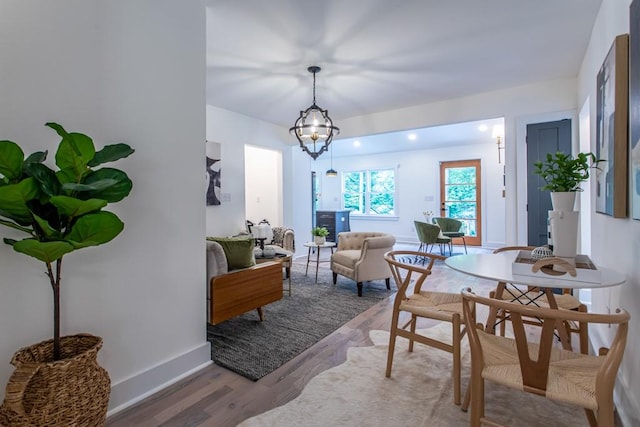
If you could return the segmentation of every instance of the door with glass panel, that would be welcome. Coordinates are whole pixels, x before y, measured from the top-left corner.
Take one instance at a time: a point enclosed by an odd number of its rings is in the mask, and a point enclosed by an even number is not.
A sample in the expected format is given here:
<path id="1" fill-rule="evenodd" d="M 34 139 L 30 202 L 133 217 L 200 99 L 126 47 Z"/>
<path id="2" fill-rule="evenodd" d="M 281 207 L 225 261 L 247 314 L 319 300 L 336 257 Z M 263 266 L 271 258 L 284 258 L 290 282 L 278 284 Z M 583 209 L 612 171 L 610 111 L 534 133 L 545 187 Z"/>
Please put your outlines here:
<path id="1" fill-rule="evenodd" d="M 440 193 L 441 209 L 440 216 L 454 218 L 463 222 L 462 230 L 465 234 L 466 244 L 480 246 L 482 241 L 481 236 L 481 169 L 480 160 L 466 160 L 462 161 L 440 162 Z"/>

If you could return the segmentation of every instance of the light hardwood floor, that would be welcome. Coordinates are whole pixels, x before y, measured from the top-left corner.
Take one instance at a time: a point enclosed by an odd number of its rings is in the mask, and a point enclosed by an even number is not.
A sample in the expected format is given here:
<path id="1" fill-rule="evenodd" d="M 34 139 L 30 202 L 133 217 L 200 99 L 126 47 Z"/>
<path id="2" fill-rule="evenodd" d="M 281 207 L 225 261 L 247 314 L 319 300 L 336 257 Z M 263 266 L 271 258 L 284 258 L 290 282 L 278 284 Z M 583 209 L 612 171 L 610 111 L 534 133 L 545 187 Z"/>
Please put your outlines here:
<path id="1" fill-rule="evenodd" d="M 346 360 L 346 352 L 349 347 L 373 345 L 367 336 L 370 329 L 388 330 L 390 322 L 391 300 L 387 299 L 379 303 L 352 320 L 292 360 L 258 381 L 254 382 L 217 365 L 212 365 L 147 399 L 141 403 L 125 411 L 110 418 L 107 422 L 108 427 L 141 426 L 202 426 L 233 427 L 245 419 L 286 403 L 299 395 L 309 380 L 322 371 L 342 363 Z"/>
<path id="2" fill-rule="evenodd" d="M 154 426 L 179 427 L 188 426 L 209 427 L 233 427 L 248 418 L 284 404 L 298 396 L 310 379 L 320 373 L 345 361 L 347 349 L 351 347 L 373 345 L 368 336 L 370 330 L 389 330 L 394 294 L 353 319 L 307 350 L 268 375 L 254 382 L 217 365 L 212 365 L 126 410 L 107 419 L 107 427 L 143 426 L 148 427 Z M 452 290 L 459 290 L 459 285 L 452 283 Z M 300 258 L 295 262 L 306 263 L 306 258 Z M 413 247 L 396 247 L 395 249 L 416 249 Z M 420 326 L 431 326 L 428 320 Z M 460 273 L 449 270 L 454 277 Z M 487 283 L 487 289 L 495 284 Z"/>

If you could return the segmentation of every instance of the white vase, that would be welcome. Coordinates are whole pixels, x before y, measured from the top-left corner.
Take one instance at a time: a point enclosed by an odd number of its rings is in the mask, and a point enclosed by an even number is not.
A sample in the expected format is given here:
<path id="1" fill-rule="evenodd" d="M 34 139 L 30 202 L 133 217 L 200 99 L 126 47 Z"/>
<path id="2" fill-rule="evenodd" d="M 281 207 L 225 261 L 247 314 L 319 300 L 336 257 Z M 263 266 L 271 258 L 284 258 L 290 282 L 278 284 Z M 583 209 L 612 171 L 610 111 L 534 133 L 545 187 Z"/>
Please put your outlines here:
<path id="1" fill-rule="evenodd" d="M 325 244 L 326 240 L 326 237 L 324 236 L 314 236 L 314 243 L 318 245 L 321 245 Z"/>
<path id="2" fill-rule="evenodd" d="M 569 212 L 574 211 L 574 208 L 576 196 L 576 192 L 551 192 L 551 198 L 552 206 L 554 211 L 562 211 Z"/>
<path id="3" fill-rule="evenodd" d="M 577 251 L 577 234 L 579 218 L 579 212 L 571 211 L 555 211 L 549 211 L 549 216 L 553 249 L 553 256 L 570 259 L 575 259 Z"/>

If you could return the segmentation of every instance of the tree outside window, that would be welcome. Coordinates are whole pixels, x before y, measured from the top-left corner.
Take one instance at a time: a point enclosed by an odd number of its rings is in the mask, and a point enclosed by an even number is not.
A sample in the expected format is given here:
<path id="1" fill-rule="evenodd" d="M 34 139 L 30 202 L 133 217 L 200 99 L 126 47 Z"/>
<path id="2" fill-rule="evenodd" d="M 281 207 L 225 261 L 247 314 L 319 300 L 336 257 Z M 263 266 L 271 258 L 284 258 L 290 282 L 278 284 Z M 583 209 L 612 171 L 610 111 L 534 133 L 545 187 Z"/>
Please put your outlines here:
<path id="1" fill-rule="evenodd" d="M 395 177 L 395 169 L 376 169 L 360 171 L 348 171 L 343 173 L 343 200 L 345 209 L 349 209 L 356 214 L 376 216 L 389 216 L 395 214 L 395 190 L 396 186 Z"/>

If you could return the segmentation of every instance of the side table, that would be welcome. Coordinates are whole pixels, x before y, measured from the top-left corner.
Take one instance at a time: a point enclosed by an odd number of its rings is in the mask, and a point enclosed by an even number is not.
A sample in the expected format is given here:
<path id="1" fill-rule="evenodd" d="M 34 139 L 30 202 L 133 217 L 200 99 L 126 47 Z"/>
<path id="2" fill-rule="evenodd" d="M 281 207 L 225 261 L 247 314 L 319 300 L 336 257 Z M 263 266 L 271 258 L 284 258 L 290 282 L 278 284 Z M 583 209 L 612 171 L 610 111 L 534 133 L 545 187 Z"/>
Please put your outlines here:
<path id="1" fill-rule="evenodd" d="M 315 281 L 317 284 L 318 270 L 319 264 L 322 262 L 330 262 L 326 260 L 322 261 L 320 259 L 320 253 L 322 248 L 330 248 L 332 255 L 334 251 L 333 248 L 336 246 L 336 242 L 326 242 L 320 245 L 313 242 L 305 242 L 303 246 L 308 247 L 308 254 L 305 274 L 306 276 L 308 272 L 309 262 L 311 261 L 316 263 Z M 311 260 L 311 253 L 312 249 L 315 249 L 317 255 L 315 260 Z"/>
<path id="2" fill-rule="evenodd" d="M 291 297 L 291 267 L 292 257 L 293 253 L 286 251 L 288 253 L 277 253 L 273 258 L 257 257 L 255 259 L 257 264 L 272 261 L 281 263 L 283 268 L 285 271 L 285 277 L 288 281 L 288 289 L 288 293 Z"/>

